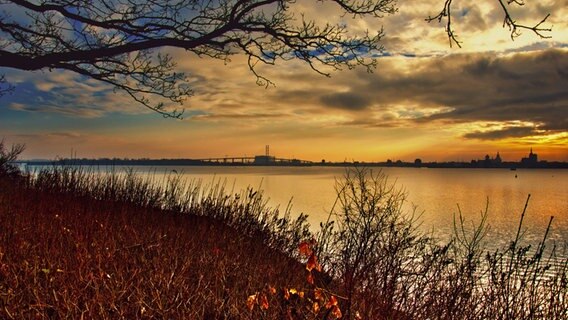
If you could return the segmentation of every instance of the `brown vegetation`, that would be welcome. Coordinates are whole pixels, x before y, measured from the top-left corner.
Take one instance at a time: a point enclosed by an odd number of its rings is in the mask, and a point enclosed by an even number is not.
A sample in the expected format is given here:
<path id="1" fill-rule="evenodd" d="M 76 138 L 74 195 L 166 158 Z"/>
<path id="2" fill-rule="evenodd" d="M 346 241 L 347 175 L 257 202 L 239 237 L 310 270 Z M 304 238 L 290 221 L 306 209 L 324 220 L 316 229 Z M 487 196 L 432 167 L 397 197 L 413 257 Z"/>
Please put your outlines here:
<path id="1" fill-rule="evenodd" d="M 50 190 L 61 186 L 60 182 L 40 180 L 58 176 L 45 174 L 32 184 L 25 179 L 16 180 L 0 177 L 0 318 L 6 319 L 242 319 L 252 315 L 244 303 L 251 292 L 259 291 L 269 284 L 280 289 L 305 283 L 303 266 L 262 239 L 261 228 L 250 228 L 250 232 L 258 234 L 254 238 L 237 225 L 229 226 L 226 221 L 208 216 L 206 212 L 184 214 L 147 205 L 142 206 L 133 202 L 94 198 L 90 196 Z M 278 318 L 285 308 L 284 303 L 276 304 L 277 296 L 271 298 L 271 309 L 263 313 L 270 318 Z M 202 210 L 213 210 L 221 208 L 204 200 Z M 226 205 L 226 210 L 239 210 L 237 206 Z"/>
<path id="2" fill-rule="evenodd" d="M 460 211 L 455 218 L 455 229 L 453 238 L 444 244 L 434 237 L 418 230 L 419 221 L 416 215 L 402 210 L 406 195 L 394 186 L 382 172 L 376 173 L 366 169 L 351 169 L 337 185 L 338 206 L 331 212 L 329 222 L 324 224 L 319 238 L 322 266 L 338 280 L 339 292 L 347 297 L 340 303 L 345 316 L 354 320 L 358 315 L 366 319 L 566 319 L 568 315 L 568 257 L 566 253 L 566 244 L 555 244 L 548 241 L 549 225 L 540 242 L 532 245 L 522 243 L 523 221 L 528 203 L 521 214 L 517 235 L 506 248 L 491 251 L 484 246 L 487 229 L 487 209 L 482 215 L 478 226 L 465 222 Z"/>
<path id="3" fill-rule="evenodd" d="M 186 183 L 175 173 L 158 183 L 151 178 L 144 179 L 131 172 L 105 174 L 86 169 L 54 167 L 31 174 L 17 174 L 15 166 L 6 161 L 0 168 L 0 319 L 333 319 L 337 318 L 354 319 L 566 319 L 568 300 L 568 257 L 547 241 L 548 228 L 536 247 L 522 244 L 523 211 L 517 235 L 506 249 L 490 251 L 483 247 L 487 216 L 485 212 L 478 227 L 468 228 L 460 214 L 456 218 L 454 238 L 445 244 L 417 230 L 417 219 L 401 209 L 406 196 L 393 186 L 384 175 L 357 169 L 349 170 L 337 186 L 338 198 L 328 220 L 314 237 L 309 231 L 303 215 L 291 220 L 288 210 L 281 212 L 267 207 L 261 193 L 249 189 L 236 194 L 227 193 L 222 183 L 206 187 L 197 182 Z M 9 153 L 2 150 L 0 158 Z"/>

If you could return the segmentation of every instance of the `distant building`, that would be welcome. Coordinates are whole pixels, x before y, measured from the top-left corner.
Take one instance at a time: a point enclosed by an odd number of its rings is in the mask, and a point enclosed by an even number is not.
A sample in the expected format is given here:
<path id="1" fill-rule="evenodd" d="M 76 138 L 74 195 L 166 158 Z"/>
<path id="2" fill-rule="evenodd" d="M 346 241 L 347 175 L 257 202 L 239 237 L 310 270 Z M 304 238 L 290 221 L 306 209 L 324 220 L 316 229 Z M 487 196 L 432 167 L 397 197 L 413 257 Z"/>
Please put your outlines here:
<path id="1" fill-rule="evenodd" d="M 482 167 L 500 167 L 502 164 L 502 159 L 498 151 L 495 157 L 496 158 L 491 158 L 488 154 L 483 158 L 485 159 L 476 160 L 472 160 L 471 163 L 473 166 Z"/>
<path id="2" fill-rule="evenodd" d="M 534 154 L 532 149 L 531 147 L 528 157 L 525 158 L 525 157 L 521 159 L 521 164 L 524 166 L 533 166 L 538 164 L 538 156 L 535 152 Z"/>
<path id="3" fill-rule="evenodd" d="M 499 153 L 498 151 L 496 156 L 494 160 L 493 158 L 493 162 L 498 165 L 502 163 L 502 160 Z"/>

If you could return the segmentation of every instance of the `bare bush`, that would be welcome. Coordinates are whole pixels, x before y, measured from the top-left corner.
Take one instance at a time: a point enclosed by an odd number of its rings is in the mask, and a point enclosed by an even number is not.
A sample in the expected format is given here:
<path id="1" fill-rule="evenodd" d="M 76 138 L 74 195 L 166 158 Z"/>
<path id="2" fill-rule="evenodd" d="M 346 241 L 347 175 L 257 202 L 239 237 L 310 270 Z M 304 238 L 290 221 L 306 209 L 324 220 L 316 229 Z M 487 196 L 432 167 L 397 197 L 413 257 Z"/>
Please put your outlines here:
<path id="1" fill-rule="evenodd" d="M 21 144 L 13 144 L 9 149 L 5 144 L 3 138 L 0 142 L 0 175 L 13 175 L 18 172 L 18 168 L 12 163 L 17 160 L 18 156 L 25 150 L 25 145 Z"/>
<path id="2" fill-rule="evenodd" d="M 555 248 L 545 251 L 549 229 L 535 250 L 522 242 L 521 229 L 526 210 L 522 212 L 518 233 L 507 248 L 491 251 L 484 247 L 483 240 L 487 230 L 487 208 L 483 213 L 479 224 L 469 227 L 460 211 L 455 220 L 455 232 L 451 240 L 444 244 L 439 240 L 418 230 L 419 220 L 414 211 L 404 212 L 405 193 L 393 185 L 382 172 L 375 173 L 371 170 L 354 168 L 347 171 L 344 178 L 337 183 L 337 201 L 319 235 L 319 254 L 324 268 L 333 275 L 341 301 L 341 308 L 348 319 L 565 319 L 567 310 L 567 272 L 568 258 Z"/>

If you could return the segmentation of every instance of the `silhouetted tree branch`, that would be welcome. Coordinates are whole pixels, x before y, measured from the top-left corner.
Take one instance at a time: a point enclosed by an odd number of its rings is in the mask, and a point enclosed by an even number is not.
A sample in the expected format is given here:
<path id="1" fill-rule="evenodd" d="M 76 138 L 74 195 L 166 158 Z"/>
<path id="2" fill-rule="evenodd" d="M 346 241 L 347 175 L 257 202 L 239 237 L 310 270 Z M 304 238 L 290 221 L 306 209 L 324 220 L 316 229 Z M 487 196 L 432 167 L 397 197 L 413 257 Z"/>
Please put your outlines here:
<path id="1" fill-rule="evenodd" d="M 344 24 L 320 24 L 302 14 L 294 14 L 294 0 L 55 0 L 0 0 L 0 67 L 24 70 L 63 69 L 106 83 L 125 92 L 142 105 L 165 116 L 181 117 L 181 113 L 165 104 L 180 104 L 193 93 L 185 73 L 176 72 L 176 64 L 170 55 L 158 52 L 161 47 L 182 48 L 199 56 L 227 60 L 233 55 L 242 54 L 248 57 L 248 66 L 260 85 L 268 86 L 272 83 L 258 71 L 258 66 L 264 64 L 272 65 L 278 60 L 301 60 L 316 72 L 328 76 L 330 71 L 362 65 L 370 70 L 377 64 L 371 53 L 383 50 L 379 42 L 384 31 L 352 35 Z M 395 0 L 321 0 L 313 2 L 328 2 L 339 7 L 343 14 L 355 17 L 379 17 L 396 12 Z M 551 30 L 541 27 L 548 16 L 535 26 L 529 27 L 517 23 L 510 15 L 506 5 L 523 5 L 522 0 L 508 0 L 507 4 L 499 0 L 505 14 L 505 24 L 511 28 L 512 38 L 516 37 L 521 29 L 528 29 L 545 38 L 544 32 Z M 451 0 L 446 0 L 442 12 L 428 21 L 448 19 L 446 30 L 451 42 L 460 45 L 451 27 Z M 0 82 L 0 96 L 13 89 L 2 75 Z"/>
<path id="2" fill-rule="evenodd" d="M 543 24 L 546 22 L 550 15 L 548 14 L 539 22 L 532 26 L 527 26 L 516 21 L 512 16 L 509 9 L 510 5 L 524 6 L 525 4 L 524 0 L 497 0 L 504 15 L 503 27 L 508 27 L 511 32 L 511 39 L 513 40 L 521 34 L 521 30 L 523 29 L 531 31 L 541 38 L 546 39 L 551 37 L 545 34 L 551 31 L 550 27 L 543 27 Z M 431 16 L 426 19 L 427 22 L 437 21 L 439 22 L 446 21 L 446 33 L 447 33 L 450 45 L 455 44 L 461 48 L 461 43 L 458 39 L 452 27 L 452 12 L 451 12 L 453 0 L 445 0 L 443 8 L 436 16 Z"/>
<path id="3" fill-rule="evenodd" d="M 135 100 L 147 107 L 166 116 L 180 117 L 181 113 L 168 110 L 163 103 L 153 104 L 149 97 L 163 98 L 181 104 L 192 92 L 185 75 L 174 71 L 176 65 L 170 55 L 157 53 L 153 49 L 164 47 L 182 48 L 198 55 L 227 60 L 231 55 L 244 54 L 248 57 L 248 66 L 262 86 L 272 83 L 257 71 L 258 64 L 274 64 L 277 59 L 301 59 L 317 72 L 328 76 L 329 69 L 351 68 L 359 64 L 371 68 L 375 62 L 362 53 L 381 49 L 379 42 L 383 32 L 350 37 L 345 26 L 328 24 L 320 25 L 304 16 L 295 16 L 290 9 L 295 0 L 181 0 L 174 1 L 110 0 L 85 1 L 77 0 L 30 1 L 22 0 L 0 0 L 0 7 L 22 9 L 26 16 L 13 16 L 5 11 L 0 17 L 0 66 L 24 70 L 65 69 L 109 84 L 127 93 Z M 347 14 L 358 16 L 380 16 L 395 12 L 394 0 L 331 0 Z"/>

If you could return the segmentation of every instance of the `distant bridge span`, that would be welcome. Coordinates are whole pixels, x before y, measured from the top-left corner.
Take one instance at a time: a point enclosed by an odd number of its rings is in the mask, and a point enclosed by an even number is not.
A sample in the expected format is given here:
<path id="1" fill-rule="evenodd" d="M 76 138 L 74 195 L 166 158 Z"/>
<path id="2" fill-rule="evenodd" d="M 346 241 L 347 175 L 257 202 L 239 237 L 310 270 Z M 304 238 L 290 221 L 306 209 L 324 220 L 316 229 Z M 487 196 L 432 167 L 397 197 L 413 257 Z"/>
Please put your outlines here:
<path id="1" fill-rule="evenodd" d="M 242 156 L 238 157 L 224 157 L 210 158 L 194 159 L 196 160 L 208 163 L 229 164 L 240 164 L 238 163 L 247 164 L 260 164 L 264 165 L 277 164 L 283 164 L 281 165 L 290 164 L 294 165 L 305 164 L 313 164 L 312 161 L 296 159 L 277 158 L 273 157 L 257 156 Z"/>

